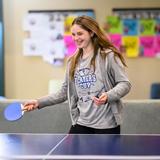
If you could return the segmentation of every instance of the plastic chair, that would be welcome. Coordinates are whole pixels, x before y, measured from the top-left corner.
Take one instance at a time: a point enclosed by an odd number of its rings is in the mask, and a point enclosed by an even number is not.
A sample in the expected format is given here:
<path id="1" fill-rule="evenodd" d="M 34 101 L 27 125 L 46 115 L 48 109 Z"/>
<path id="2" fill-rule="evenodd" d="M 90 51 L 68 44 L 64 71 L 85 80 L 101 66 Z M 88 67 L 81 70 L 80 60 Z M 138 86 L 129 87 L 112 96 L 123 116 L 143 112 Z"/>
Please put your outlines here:
<path id="1" fill-rule="evenodd" d="M 154 83 L 151 85 L 150 98 L 153 99 L 160 99 L 160 83 Z"/>

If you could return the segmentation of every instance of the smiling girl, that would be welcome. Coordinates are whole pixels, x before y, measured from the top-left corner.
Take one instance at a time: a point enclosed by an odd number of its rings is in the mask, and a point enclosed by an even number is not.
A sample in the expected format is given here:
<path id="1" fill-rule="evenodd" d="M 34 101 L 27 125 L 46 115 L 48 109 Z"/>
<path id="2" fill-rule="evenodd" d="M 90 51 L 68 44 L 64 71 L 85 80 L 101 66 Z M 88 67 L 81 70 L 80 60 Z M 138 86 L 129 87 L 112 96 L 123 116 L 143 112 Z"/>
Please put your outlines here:
<path id="1" fill-rule="evenodd" d="M 64 101 L 68 100 L 71 115 L 72 125 L 69 133 L 72 134 L 120 134 L 121 117 L 121 113 L 123 106 L 121 99 L 123 97 L 130 91 L 131 85 L 125 72 L 126 63 L 122 55 L 107 38 L 100 28 L 98 24 L 95 20 L 90 17 L 86 16 L 81 16 L 74 19 L 71 29 L 72 37 L 77 47 L 75 54 L 69 58 L 67 65 L 65 79 L 59 92 L 55 94 L 51 94 L 28 102 L 24 105 L 24 109 L 28 111 L 33 110 L 37 108 L 40 109 L 44 107 L 64 102 Z"/>

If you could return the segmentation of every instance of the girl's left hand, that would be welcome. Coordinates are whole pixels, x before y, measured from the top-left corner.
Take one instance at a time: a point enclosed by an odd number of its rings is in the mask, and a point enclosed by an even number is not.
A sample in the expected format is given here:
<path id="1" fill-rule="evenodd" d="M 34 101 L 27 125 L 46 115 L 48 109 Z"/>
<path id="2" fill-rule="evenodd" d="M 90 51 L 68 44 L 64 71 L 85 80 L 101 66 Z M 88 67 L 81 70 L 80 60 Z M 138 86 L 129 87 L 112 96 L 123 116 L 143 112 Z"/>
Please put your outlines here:
<path id="1" fill-rule="evenodd" d="M 95 97 L 93 97 L 93 100 L 95 104 L 99 106 L 106 103 L 108 98 L 106 93 L 102 93 L 100 97 L 99 98 Z"/>

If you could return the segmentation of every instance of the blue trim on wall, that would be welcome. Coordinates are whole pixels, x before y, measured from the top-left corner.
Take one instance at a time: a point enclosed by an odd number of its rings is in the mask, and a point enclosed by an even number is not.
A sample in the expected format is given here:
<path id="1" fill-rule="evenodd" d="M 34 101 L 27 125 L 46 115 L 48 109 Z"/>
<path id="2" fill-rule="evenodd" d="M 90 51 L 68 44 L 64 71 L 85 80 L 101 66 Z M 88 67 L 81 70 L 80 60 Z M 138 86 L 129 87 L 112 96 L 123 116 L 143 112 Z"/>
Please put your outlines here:
<path id="1" fill-rule="evenodd" d="M 0 96 L 4 96 L 4 45 L 3 41 L 4 43 L 3 34 L 3 11 L 2 0 L 0 0 Z"/>

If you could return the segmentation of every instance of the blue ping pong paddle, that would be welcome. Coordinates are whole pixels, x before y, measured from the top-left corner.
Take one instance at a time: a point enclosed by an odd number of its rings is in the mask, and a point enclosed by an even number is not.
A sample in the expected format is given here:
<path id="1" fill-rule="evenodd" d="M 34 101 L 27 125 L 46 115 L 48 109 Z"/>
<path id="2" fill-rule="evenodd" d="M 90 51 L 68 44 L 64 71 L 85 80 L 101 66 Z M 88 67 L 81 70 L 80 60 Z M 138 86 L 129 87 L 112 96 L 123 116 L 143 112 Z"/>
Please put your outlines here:
<path id="1" fill-rule="evenodd" d="M 25 111 L 23 109 L 23 105 L 22 104 L 18 102 L 15 102 L 10 104 L 5 108 L 4 112 L 4 116 L 6 120 L 11 121 L 15 121 L 21 118 L 23 115 Z"/>

